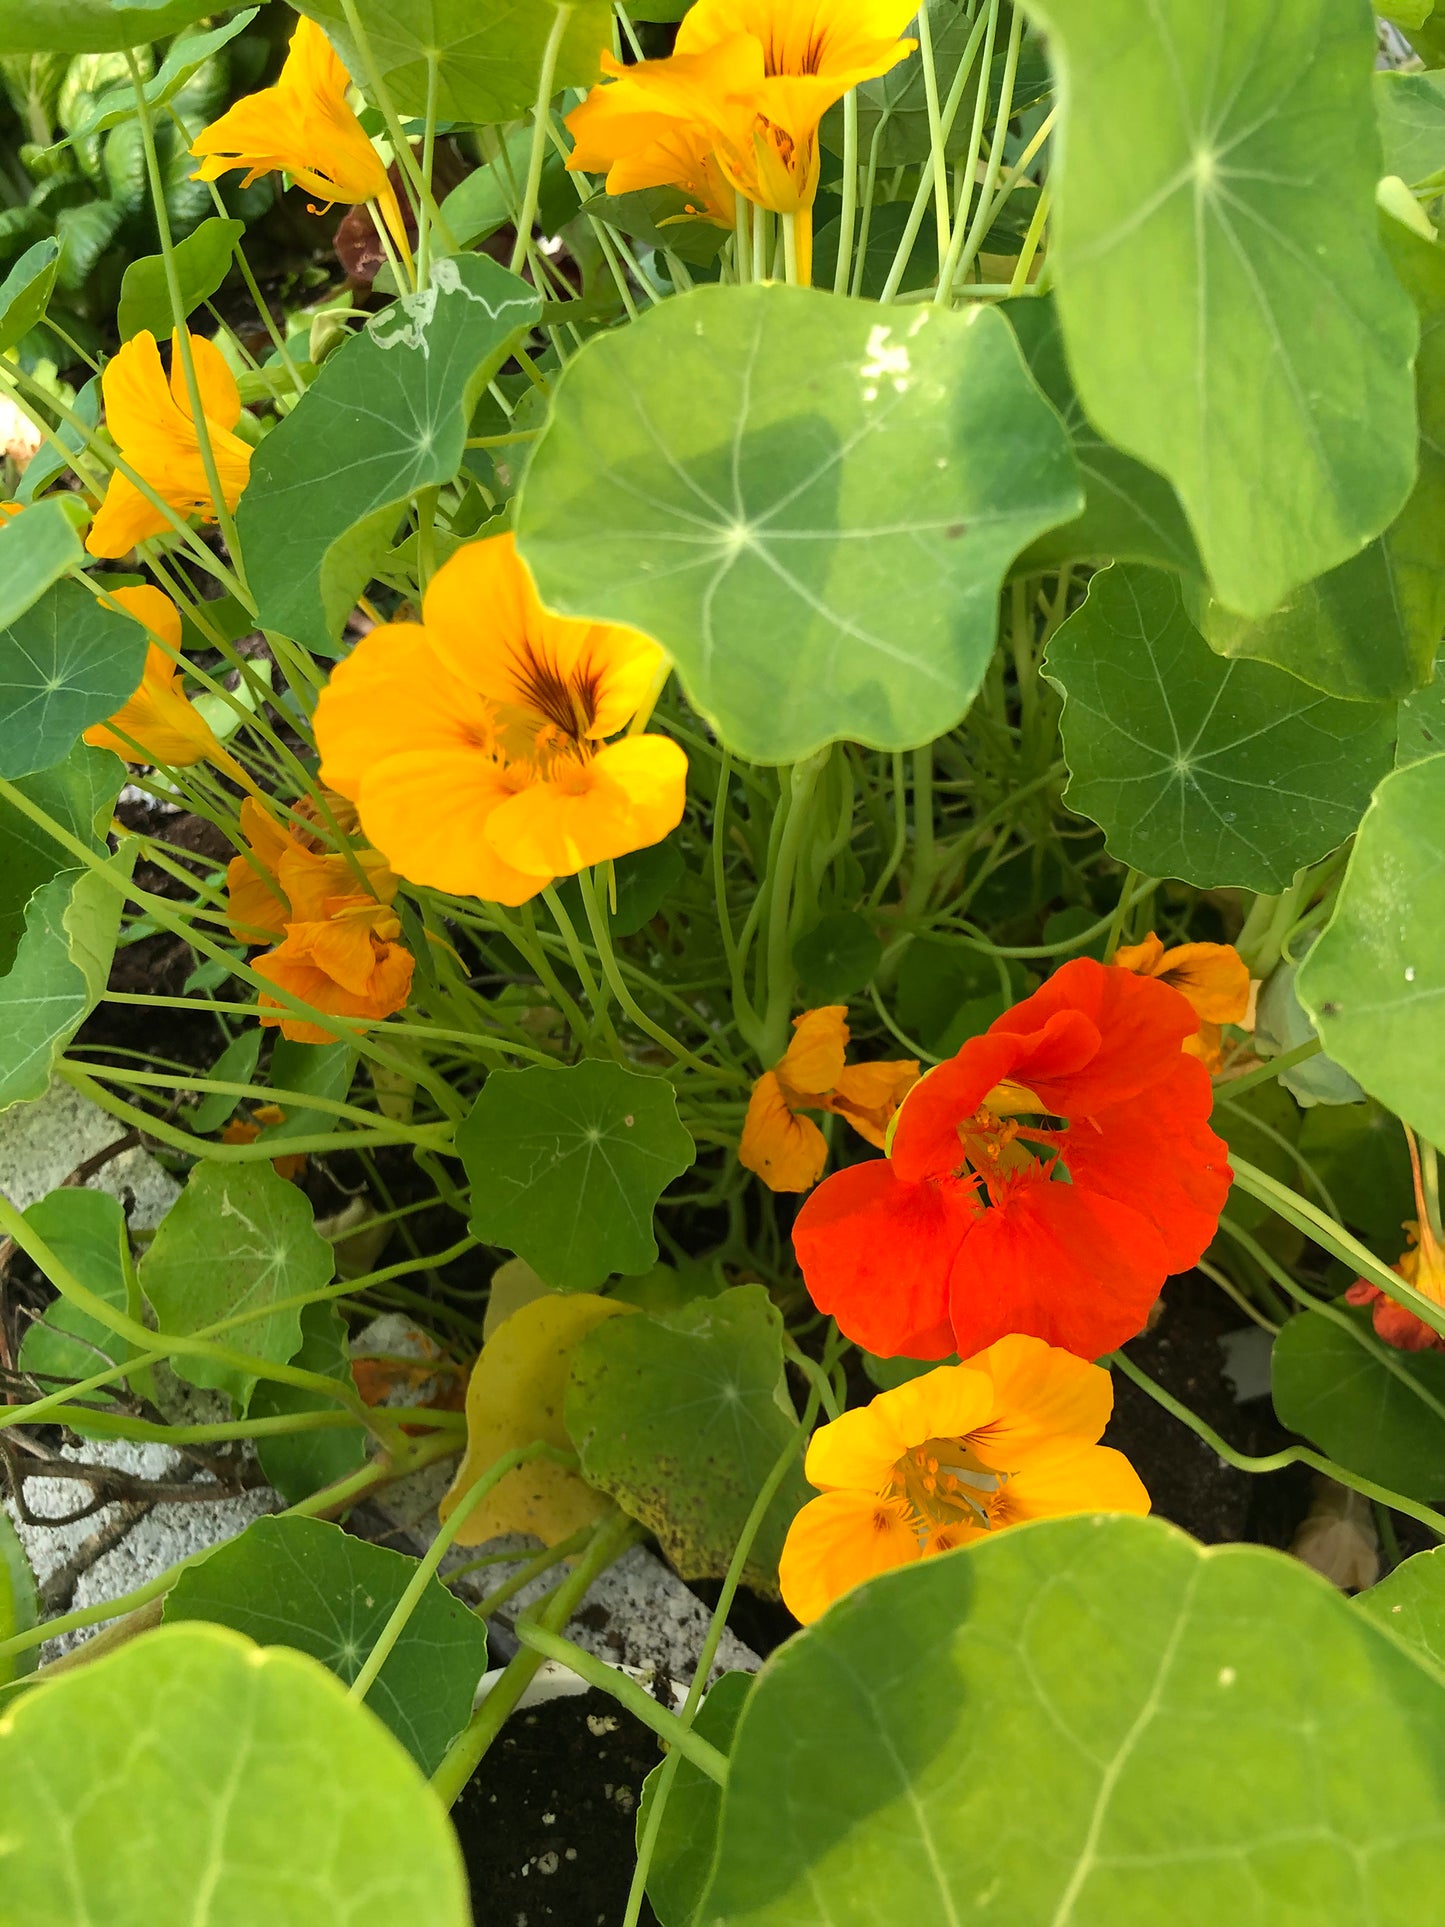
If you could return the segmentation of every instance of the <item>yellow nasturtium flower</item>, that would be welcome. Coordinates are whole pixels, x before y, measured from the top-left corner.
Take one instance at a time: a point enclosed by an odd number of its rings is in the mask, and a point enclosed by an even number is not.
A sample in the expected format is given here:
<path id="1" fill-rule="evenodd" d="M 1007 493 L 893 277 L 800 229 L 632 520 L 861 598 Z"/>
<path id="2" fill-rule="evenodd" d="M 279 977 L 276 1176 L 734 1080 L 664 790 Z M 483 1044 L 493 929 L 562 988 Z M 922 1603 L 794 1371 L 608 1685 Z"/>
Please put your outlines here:
<path id="1" fill-rule="evenodd" d="M 214 180 L 230 170 L 245 168 L 244 187 L 267 172 L 283 171 L 326 204 L 376 202 L 401 253 L 410 251 L 400 209 L 383 163 L 346 98 L 351 78 L 322 29 L 304 16 L 298 22 L 277 84 L 241 99 L 197 137 L 190 152 L 202 162 L 193 179 Z"/>
<path id="2" fill-rule="evenodd" d="M 178 666 L 172 655 L 151 641 L 140 686 L 108 722 L 86 729 L 83 740 L 95 747 L 109 749 L 130 763 L 154 763 L 176 768 L 222 757 L 223 752 L 211 728 L 188 700 L 179 684 Z M 173 601 L 159 589 L 143 585 L 110 590 L 110 599 L 178 654 L 181 646 L 181 617 Z"/>
<path id="3" fill-rule="evenodd" d="M 149 331 L 141 331 L 124 344 L 106 365 L 101 379 L 107 425 L 124 461 L 177 513 L 213 520 L 215 511 L 198 431 L 179 354 L 179 335 L 173 334 L 169 381 L 162 365 L 157 341 Z M 232 432 L 242 410 L 237 383 L 215 344 L 201 336 L 188 336 L 207 434 L 226 506 L 233 509 L 247 483 L 252 449 Z M 85 543 L 95 557 L 114 558 L 125 555 L 137 542 L 170 530 L 166 516 L 119 470 L 111 475 L 106 494 Z"/>

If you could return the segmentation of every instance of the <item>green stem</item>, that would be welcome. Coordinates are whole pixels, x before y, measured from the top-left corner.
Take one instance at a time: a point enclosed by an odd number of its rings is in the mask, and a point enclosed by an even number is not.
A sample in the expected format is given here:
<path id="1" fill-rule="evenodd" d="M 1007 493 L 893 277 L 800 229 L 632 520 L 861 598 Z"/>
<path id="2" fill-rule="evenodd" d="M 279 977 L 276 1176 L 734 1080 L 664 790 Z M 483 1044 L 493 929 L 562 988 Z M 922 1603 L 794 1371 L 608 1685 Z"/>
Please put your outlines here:
<path id="1" fill-rule="evenodd" d="M 768 885 L 767 901 L 766 972 L 767 992 L 763 1023 L 764 1062 L 769 1065 L 782 1056 L 787 1042 L 789 1014 L 796 985 L 796 972 L 792 959 L 792 893 L 799 857 L 812 822 L 812 805 L 820 776 L 832 752 L 829 747 L 792 765 L 789 775 L 789 806 Z"/>
<path id="2" fill-rule="evenodd" d="M 607 912 L 599 898 L 593 874 L 583 869 L 577 878 L 590 928 L 604 976 L 619 1005 L 635 1025 L 680 1061 L 699 1071 L 709 1072 L 714 1069 L 695 1055 L 641 1009 L 621 975 L 611 941 Z"/>
<path id="3" fill-rule="evenodd" d="M 835 268 L 833 290 L 836 295 L 844 295 L 848 288 L 857 210 L 858 172 L 858 109 L 856 89 L 851 89 L 844 97 L 842 106 L 843 116 L 842 200 L 837 258 Z"/>
<path id="4" fill-rule="evenodd" d="M 1323 1045 L 1318 1037 L 1314 1037 L 1288 1051 L 1279 1054 L 1237 1077 L 1224 1076 L 1215 1080 L 1217 1087 L 1232 1097 L 1258 1084 L 1275 1079 L 1284 1071 L 1320 1053 Z"/>
<path id="5" fill-rule="evenodd" d="M 556 69 L 562 41 L 572 10 L 571 4 L 559 4 L 544 50 L 527 172 L 521 206 L 517 213 L 514 246 L 509 266 L 513 274 L 518 273 L 525 258 L 538 203 Z"/>
<path id="6" fill-rule="evenodd" d="M 993 198 L 1002 164 L 1008 125 L 1011 114 L 1024 16 L 1022 7 L 1013 7 L 1008 44 L 997 113 L 986 172 L 979 193 L 976 213 L 965 237 L 962 217 L 956 226 L 947 259 L 940 266 L 936 305 L 948 306 L 956 279 L 968 272 L 986 240 L 994 213 Z M 981 81 L 979 96 L 980 107 L 986 102 L 987 88 Z M 971 188 L 973 176 L 972 170 L 964 177 Z M 985 65 L 983 79 L 987 77 L 989 66 Z"/>

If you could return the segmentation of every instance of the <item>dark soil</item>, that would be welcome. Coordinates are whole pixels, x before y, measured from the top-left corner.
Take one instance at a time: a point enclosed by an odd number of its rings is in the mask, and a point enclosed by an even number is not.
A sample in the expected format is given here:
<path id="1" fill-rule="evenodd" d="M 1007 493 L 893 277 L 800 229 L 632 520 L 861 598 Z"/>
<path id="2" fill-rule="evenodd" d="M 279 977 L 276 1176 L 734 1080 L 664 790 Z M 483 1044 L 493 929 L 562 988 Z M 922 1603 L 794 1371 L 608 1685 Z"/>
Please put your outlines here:
<path id="1" fill-rule="evenodd" d="M 635 1816 L 643 1780 L 661 1758 L 656 1736 L 605 1694 L 590 1692 L 555 1700 L 512 1716 L 452 1811 L 466 1864 L 476 1918 L 492 1927 L 620 1927 L 635 1863 Z M 658 1927 L 652 1909 L 644 1903 L 640 1927 Z"/>

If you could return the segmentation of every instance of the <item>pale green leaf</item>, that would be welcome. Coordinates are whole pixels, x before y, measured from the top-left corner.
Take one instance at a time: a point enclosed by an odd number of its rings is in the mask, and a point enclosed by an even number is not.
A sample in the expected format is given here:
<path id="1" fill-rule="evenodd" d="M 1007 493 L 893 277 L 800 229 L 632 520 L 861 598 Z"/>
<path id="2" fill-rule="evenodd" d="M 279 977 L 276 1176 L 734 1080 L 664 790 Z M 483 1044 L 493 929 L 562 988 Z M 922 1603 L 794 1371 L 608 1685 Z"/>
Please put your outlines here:
<path id="1" fill-rule="evenodd" d="M 142 45 L 183 28 L 214 9 L 208 0 L 157 0 L 156 4 L 113 5 L 110 0 L 5 0 L 0 13 L 0 54 L 109 52 Z"/>
<path id="2" fill-rule="evenodd" d="M 134 1316 L 137 1308 L 130 1301 L 127 1270 L 128 1246 L 125 1216 L 119 1200 L 107 1193 L 78 1186 L 56 1190 L 29 1207 L 24 1215 L 28 1224 L 79 1282 L 120 1314 Z M 80 1380 L 134 1357 L 135 1346 L 61 1295 L 25 1330 L 18 1356 L 18 1369 L 36 1380 L 43 1394 L 61 1390 L 68 1381 Z M 91 1394 L 90 1403 L 107 1403 L 111 1393 Z M 89 1436 L 83 1421 L 71 1426 L 81 1436 Z"/>
<path id="3" fill-rule="evenodd" d="M 1406 1560 L 1373 1587 L 1355 1597 L 1355 1608 L 1379 1623 L 1440 1672 L 1445 1674 L 1445 1547 L 1437 1547 Z"/>

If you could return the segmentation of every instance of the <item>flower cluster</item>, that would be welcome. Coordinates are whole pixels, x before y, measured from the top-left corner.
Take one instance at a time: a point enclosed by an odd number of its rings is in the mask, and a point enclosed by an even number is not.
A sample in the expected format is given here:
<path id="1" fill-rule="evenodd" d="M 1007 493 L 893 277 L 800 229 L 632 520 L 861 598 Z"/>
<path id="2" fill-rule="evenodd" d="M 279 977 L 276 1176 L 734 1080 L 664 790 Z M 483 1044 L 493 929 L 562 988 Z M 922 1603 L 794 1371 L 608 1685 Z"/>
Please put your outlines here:
<path id="1" fill-rule="evenodd" d="M 241 805 L 241 824 L 249 848 L 230 862 L 227 877 L 231 934 L 244 943 L 268 942 L 274 946 L 253 960 L 253 968 L 285 992 L 321 1013 L 377 1021 L 404 1007 L 410 991 L 414 959 L 400 941 L 401 924 L 392 907 L 398 882 L 376 851 L 349 847 L 337 853 L 317 834 L 295 824 L 282 825 L 253 797 Z M 263 993 L 260 999 L 262 1025 L 279 1025 L 283 1035 L 296 1042 L 333 1043 L 338 1032 L 296 1015 Z"/>
<path id="2" fill-rule="evenodd" d="M 435 574 L 424 596 L 421 623 L 391 623 L 369 633 L 334 671 L 314 719 L 324 782 L 355 805 L 364 833 L 397 873 L 418 884 L 510 905 L 525 903 L 556 879 L 659 841 L 680 823 L 685 800 L 687 757 L 672 739 L 645 733 L 617 734 L 650 705 L 667 669 L 658 645 L 628 629 L 559 618 L 544 610 L 509 533 L 464 546 Z"/>
<path id="3" fill-rule="evenodd" d="M 610 82 L 595 89 L 567 121 L 575 142 L 569 168 L 604 173 L 611 194 L 658 186 L 678 187 L 688 198 L 689 211 L 721 226 L 734 225 L 734 193 L 763 209 L 794 217 L 799 223 L 798 274 L 808 281 L 810 217 L 819 177 L 818 129 L 825 112 L 860 82 L 885 74 L 917 45 L 898 36 L 917 9 L 911 0 L 697 0 L 683 17 L 671 57 L 624 66 L 604 53 L 602 64 Z"/>

